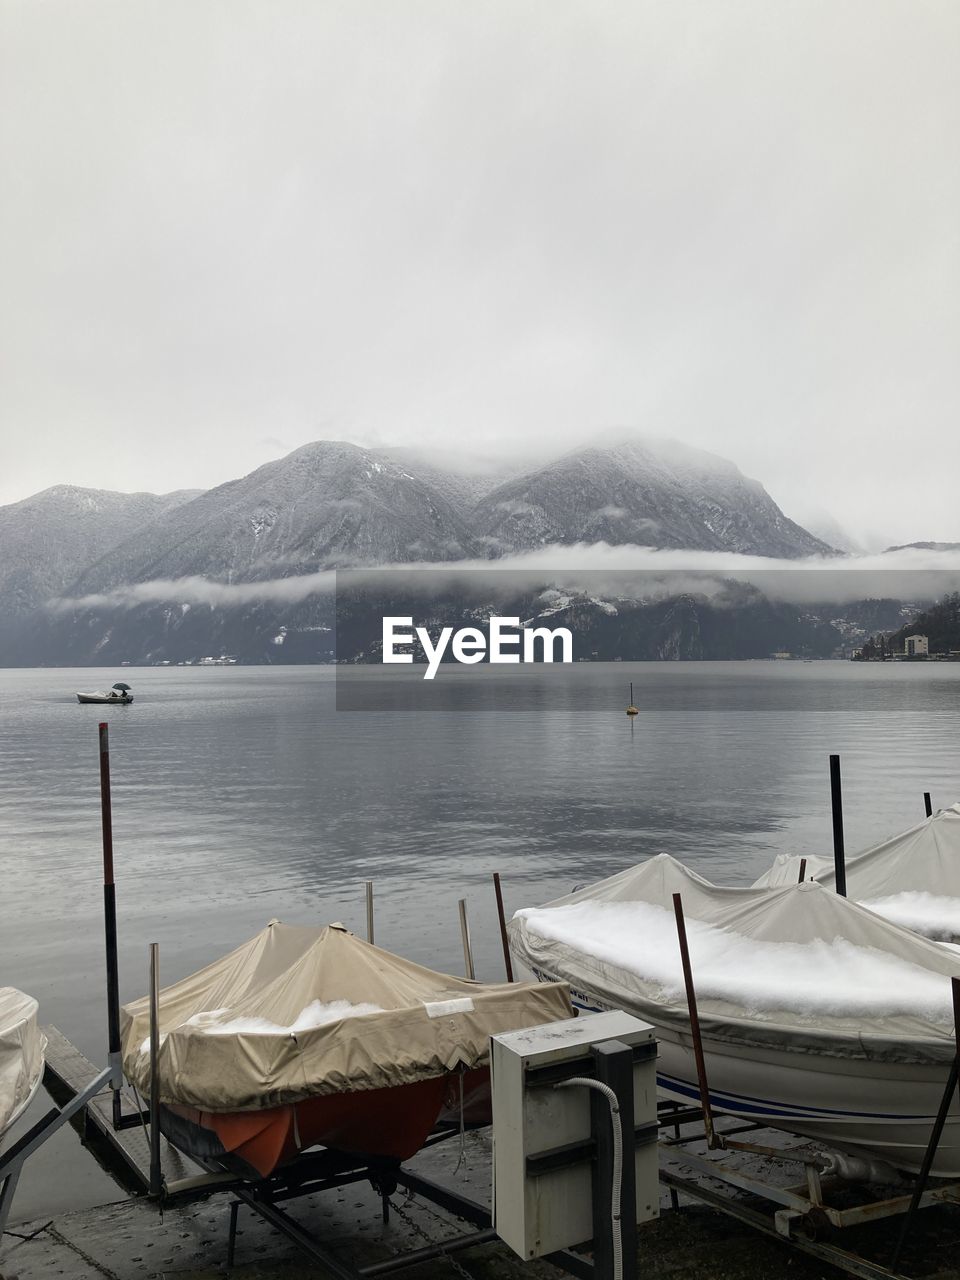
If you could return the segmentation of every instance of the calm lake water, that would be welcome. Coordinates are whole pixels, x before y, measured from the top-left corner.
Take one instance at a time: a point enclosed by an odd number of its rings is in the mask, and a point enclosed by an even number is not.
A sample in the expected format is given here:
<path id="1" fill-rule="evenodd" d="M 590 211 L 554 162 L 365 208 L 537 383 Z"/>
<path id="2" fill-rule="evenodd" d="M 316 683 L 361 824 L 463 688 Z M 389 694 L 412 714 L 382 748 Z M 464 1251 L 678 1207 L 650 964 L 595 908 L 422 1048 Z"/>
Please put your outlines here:
<path id="1" fill-rule="evenodd" d="M 438 969 L 463 972 L 457 900 L 467 898 L 479 977 L 503 978 L 490 873 L 501 871 L 508 910 L 541 902 L 660 851 L 671 852 L 719 883 L 749 884 L 778 852 L 830 853 L 829 752 L 842 755 L 848 853 L 921 820 L 924 789 L 939 807 L 960 799 L 960 665 L 755 662 L 442 669 L 435 683 L 456 682 L 457 713 L 391 709 L 393 683 L 415 672 L 371 668 L 370 678 L 382 681 L 383 712 L 336 712 L 334 668 L 185 668 L 126 670 L 137 700 L 129 707 L 79 706 L 75 690 L 110 686 L 120 671 L 0 670 L 0 983 L 24 988 L 40 1000 L 43 1021 L 55 1023 L 97 1063 L 106 1057 L 97 723 L 108 710 L 112 760 L 122 999 L 145 993 L 148 942 L 160 942 L 162 980 L 173 981 L 230 949 L 272 919 L 365 928 L 363 881 L 375 881 L 377 943 Z M 641 714 L 632 721 L 624 715 L 630 679 Z"/>

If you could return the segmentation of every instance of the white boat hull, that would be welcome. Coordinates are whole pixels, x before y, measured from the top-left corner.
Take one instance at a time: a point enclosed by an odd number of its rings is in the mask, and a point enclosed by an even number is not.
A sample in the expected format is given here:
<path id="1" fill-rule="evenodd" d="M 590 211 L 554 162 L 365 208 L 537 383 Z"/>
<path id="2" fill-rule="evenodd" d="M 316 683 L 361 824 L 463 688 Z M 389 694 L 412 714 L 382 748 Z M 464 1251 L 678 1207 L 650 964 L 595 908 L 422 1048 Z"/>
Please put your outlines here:
<path id="1" fill-rule="evenodd" d="M 704 1036 L 703 1045 L 712 1109 L 812 1139 L 841 1150 L 869 1154 L 909 1173 L 919 1171 L 946 1085 L 948 1067 L 827 1056 L 823 1054 L 728 1044 Z M 683 1102 L 698 1102 L 700 1097 L 691 1035 L 658 1021 L 656 1007 L 643 1002 L 623 1003 L 624 1010 L 657 1026 L 659 1043 L 658 1084 L 663 1095 Z M 931 1172 L 937 1177 L 960 1177 L 960 1104 L 955 1093 Z M 611 1007 L 587 991 L 572 992 L 574 1003 L 584 1010 L 599 1011 Z M 534 971 L 541 981 L 556 981 L 549 972 Z"/>
<path id="2" fill-rule="evenodd" d="M 77 692 L 77 699 L 80 704 L 91 704 L 124 705 L 132 703 L 133 699 L 132 695 L 126 695 L 113 697 L 103 694 L 96 694 L 92 693 L 88 694 Z"/>

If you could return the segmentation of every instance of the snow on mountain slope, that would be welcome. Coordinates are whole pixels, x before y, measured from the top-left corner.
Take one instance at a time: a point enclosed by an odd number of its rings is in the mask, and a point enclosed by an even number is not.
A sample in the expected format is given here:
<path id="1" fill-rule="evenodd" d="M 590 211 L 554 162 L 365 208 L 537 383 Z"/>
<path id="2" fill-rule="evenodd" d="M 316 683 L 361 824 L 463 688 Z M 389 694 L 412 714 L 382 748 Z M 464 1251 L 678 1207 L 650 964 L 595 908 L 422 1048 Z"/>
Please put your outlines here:
<path id="1" fill-rule="evenodd" d="M 164 495 L 145 493 L 128 494 L 59 484 L 19 502 L 0 507 L 0 600 L 7 615 L 23 615 L 66 588 L 84 569 L 133 532 L 195 497 L 196 491 L 179 491 Z"/>
<path id="2" fill-rule="evenodd" d="M 210 490 L 120 543 L 74 582 L 72 595 L 107 590 L 123 583 L 201 575 L 223 581 L 250 580 L 307 572 L 336 565 L 455 560 L 473 555 L 477 549 L 468 524 L 446 498 L 404 466 L 387 457 L 348 443 L 320 441 L 306 446 L 243 477 Z"/>
<path id="3" fill-rule="evenodd" d="M 593 447 L 577 450 L 541 468 L 500 485 L 481 499 L 471 516 L 474 529 L 493 553 L 522 550 L 549 543 L 599 542 L 711 550 L 790 558 L 831 553 L 831 548 L 787 518 L 759 483 L 744 476 L 734 464 L 716 456 L 669 441 L 646 440 L 607 448 Z"/>

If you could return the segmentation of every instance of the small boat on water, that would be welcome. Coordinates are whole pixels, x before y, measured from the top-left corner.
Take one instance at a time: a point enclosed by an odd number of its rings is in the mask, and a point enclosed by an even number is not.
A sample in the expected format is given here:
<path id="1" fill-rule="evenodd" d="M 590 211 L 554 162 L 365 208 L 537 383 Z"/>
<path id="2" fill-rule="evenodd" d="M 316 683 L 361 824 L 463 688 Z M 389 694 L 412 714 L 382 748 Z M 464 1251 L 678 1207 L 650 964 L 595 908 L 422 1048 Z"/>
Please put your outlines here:
<path id="1" fill-rule="evenodd" d="M 508 926 L 511 950 L 518 961 L 545 981 L 569 981 L 574 1002 L 588 1009 L 622 1009 L 655 1025 L 659 1039 L 658 1083 L 665 1095 L 684 1102 L 700 1097 L 673 907 L 673 894 L 680 893 L 686 922 L 711 1101 L 715 1111 L 731 1113 L 911 1172 L 919 1170 L 955 1053 L 950 977 L 960 972 L 956 949 L 920 937 L 814 881 L 772 889 L 716 887 L 666 854 L 540 907 L 518 911 Z M 954 1100 L 932 1170 L 937 1176 L 960 1176 L 960 1110 Z"/>
<path id="2" fill-rule="evenodd" d="M 76 696 L 79 703 L 84 704 L 110 704 L 115 705 L 120 704 L 125 705 L 133 702 L 133 695 L 129 684 L 118 682 L 113 685 L 109 691 L 77 692 Z"/>
<path id="3" fill-rule="evenodd" d="M 233 952 L 160 993 L 159 1093 L 161 1128 L 171 1142 L 194 1157 L 252 1176 L 266 1176 L 303 1150 L 320 1145 L 363 1156 L 403 1160 L 418 1152 L 445 1110 L 470 1109 L 472 1119 L 489 1107 L 489 1036 L 567 1018 L 572 1012 L 567 984 L 485 984 L 436 973 L 355 937 L 340 924 L 318 929 L 273 923 Z M 149 1003 L 145 997 L 122 1008 L 123 1071 L 143 1096 L 150 1093 Z"/>
<path id="4" fill-rule="evenodd" d="M 848 859 L 845 866 L 847 895 L 884 918 L 931 939 L 955 943 L 960 941 L 960 803 L 941 810 L 906 831 L 886 839 Z M 754 883 L 757 888 L 797 882 L 800 857 L 780 854 L 768 872 Z M 813 879 L 831 889 L 835 887 L 834 859 L 814 856 L 806 859 L 805 879 Z"/>
<path id="5" fill-rule="evenodd" d="M 46 1039 L 38 1027 L 38 1005 L 35 999 L 12 987 L 0 987 L 0 1139 L 28 1107 L 40 1084 L 43 1075 Z"/>

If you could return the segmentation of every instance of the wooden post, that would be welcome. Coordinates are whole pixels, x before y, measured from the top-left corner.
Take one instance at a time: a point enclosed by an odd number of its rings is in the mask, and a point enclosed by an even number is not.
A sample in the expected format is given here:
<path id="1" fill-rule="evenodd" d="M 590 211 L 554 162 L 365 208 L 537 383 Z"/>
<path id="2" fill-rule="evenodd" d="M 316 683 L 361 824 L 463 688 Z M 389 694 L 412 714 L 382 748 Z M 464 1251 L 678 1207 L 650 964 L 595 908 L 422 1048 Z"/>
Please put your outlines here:
<path id="1" fill-rule="evenodd" d="M 705 1133 L 710 1149 L 716 1146 L 708 1082 L 699 1021 L 695 989 L 693 979 L 681 897 L 680 893 L 673 893 L 673 899 L 681 957 L 696 1068 L 704 1120 Z"/>
<path id="2" fill-rule="evenodd" d="M 159 1020 L 159 946 L 155 942 L 150 944 L 150 984 L 149 1007 L 150 1043 L 150 1093 L 149 1106 L 150 1128 L 150 1155 L 149 1192 L 151 1197 L 159 1198 L 162 1190 L 162 1175 L 160 1157 L 159 1096 L 159 1059 L 160 1043 Z"/>
<path id="3" fill-rule="evenodd" d="M 514 981 L 505 917 L 500 877 L 498 872 L 494 872 L 493 877 L 496 899 L 500 932 L 506 975 L 508 983 Z"/>
<path id="4" fill-rule="evenodd" d="M 99 725 L 99 746 L 104 914 L 108 1017 L 108 1064 L 112 1072 L 112 1120 L 114 1129 L 119 1129 L 121 1122 L 121 1091 L 122 1080 L 116 900 L 114 869 L 108 725 L 102 721 Z"/>
<path id="5" fill-rule="evenodd" d="M 462 898 L 459 902 L 459 909 L 466 978 L 475 981 L 475 975 L 466 909 L 466 901 Z"/>
<path id="6" fill-rule="evenodd" d="M 365 884 L 366 906 L 367 939 L 369 943 L 374 944 L 375 939 L 374 928 L 373 881 L 367 881 Z"/>
<path id="7" fill-rule="evenodd" d="M 798 883 L 803 883 L 805 878 L 807 861 L 806 857 L 801 857 L 799 869 Z"/>
<path id="8" fill-rule="evenodd" d="M 840 755 L 831 753 L 830 758 L 831 792 L 836 892 L 842 896 L 847 896 L 845 869 L 845 861 L 840 764 Z"/>

